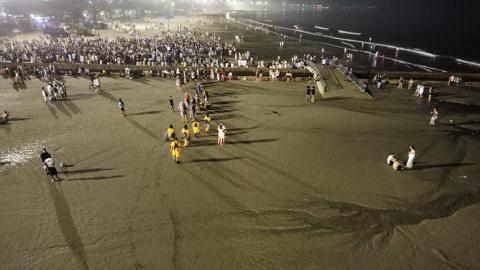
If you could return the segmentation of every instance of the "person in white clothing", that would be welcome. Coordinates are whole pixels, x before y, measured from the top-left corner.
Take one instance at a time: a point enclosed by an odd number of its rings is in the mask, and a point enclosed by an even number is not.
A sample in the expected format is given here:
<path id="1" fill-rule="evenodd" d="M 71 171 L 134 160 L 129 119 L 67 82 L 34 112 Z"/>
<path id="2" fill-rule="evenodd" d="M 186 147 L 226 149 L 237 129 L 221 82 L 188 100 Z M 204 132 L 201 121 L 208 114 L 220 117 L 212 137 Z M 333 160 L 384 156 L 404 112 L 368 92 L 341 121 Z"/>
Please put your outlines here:
<path id="1" fill-rule="evenodd" d="M 46 169 L 47 175 L 51 176 L 51 180 L 54 181 L 62 180 L 58 177 L 57 173 L 57 169 L 56 171 L 54 160 L 50 157 L 49 157 L 45 159 L 44 164 Z"/>
<path id="2" fill-rule="evenodd" d="M 438 116 L 438 112 L 436 108 L 433 108 L 433 111 L 431 113 L 432 115 L 429 123 L 431 126 L 435 126 L 435 121 L 437 120 Z"/>
<path id="3" fill-rule="evenodd" d="M 405 167 L 409 169 L 412 169 L 413 167 L 413 162 L 415 158 L 416 152 L 414 146 L 410 146 L 410 149 L 408 153 L 408 159 Z"/>
<path id="4" fill-rule="evenodd" d="M 226 129 L 222 122 L 220 123 L 217 129 L 218 129 L 218 138 L 217 145 L 224 145 L 225 141 L 225 137 Z"/>
<path id="5" fill-rule="evenodd" d="M 388 165 L 393 165 L 394 161 L 395 160 L 396 160 L 395 154 L 394 153 L 390 153 L 392 154 L 388 155 L 387 160 L 386 160 Z"/>

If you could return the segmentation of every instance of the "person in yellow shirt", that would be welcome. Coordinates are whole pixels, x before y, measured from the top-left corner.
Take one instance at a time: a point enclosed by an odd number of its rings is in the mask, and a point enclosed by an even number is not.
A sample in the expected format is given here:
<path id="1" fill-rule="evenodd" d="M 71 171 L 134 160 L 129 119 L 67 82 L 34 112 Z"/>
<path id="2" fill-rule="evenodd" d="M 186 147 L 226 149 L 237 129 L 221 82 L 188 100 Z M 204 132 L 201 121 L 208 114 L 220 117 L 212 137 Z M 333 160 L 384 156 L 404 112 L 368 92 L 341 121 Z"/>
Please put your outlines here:
<path id="1" fill-rule="evenodd" d="M 182 135 L 184 139 L 184 147 L 188 147 L 190 142 L 190 132 L 187 125 L 184 125 L 183 129 L 181 131 Z"/>
<path id="2" fill-rule="evenodd" d="M 172 141 L 176 136 L 175 134 L 175 130 L 173 126 L 174 125 L 170 125 L 166 132 L 165 140 L 168 141 L 168 140 Z"/>
<path id="3" fill-rule="evenodd" d="M 194 119 L 192 123 L 192 127 L 193 131 L 195 137 L 198 137 L 200 133 L 200 125 L 198 121 L 196 120 L 198 119 Z"/>
<path id="4" fill-rule="evenodd" d="M 209 131 L 210 126 L 211 118 L 209 114 L 208 112 L 204 118 L 205 124 L 205 132 L 208 133 Z"/>
<path id="5" fill-rule="evenodd" d="M 170 151 L 173 158 L 176 163 L 179 163 L 180 161 L 181 154 L 180 147 L 179 143 L 176 138 L 174 138 L 171 143 L 170 146 Z"/>

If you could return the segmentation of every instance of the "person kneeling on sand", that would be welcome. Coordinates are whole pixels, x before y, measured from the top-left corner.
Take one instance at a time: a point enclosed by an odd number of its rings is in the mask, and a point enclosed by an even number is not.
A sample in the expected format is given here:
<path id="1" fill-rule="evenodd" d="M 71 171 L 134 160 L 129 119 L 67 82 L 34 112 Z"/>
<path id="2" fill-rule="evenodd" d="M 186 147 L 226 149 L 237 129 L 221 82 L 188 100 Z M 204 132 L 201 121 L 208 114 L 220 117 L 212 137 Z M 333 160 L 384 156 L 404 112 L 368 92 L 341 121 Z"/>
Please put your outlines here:
<path id="1" fill-rule="evenodd" d="M 387 158 L 387 164 L 391 166 L 392 166 L 393 170 L 397 170 L 395 171 L 401 170 L 403 169 L 403 165 L 400 160 L 396 157 L 394 153 L 391 153 Z"/>
<path id="2" fill-rule="evenodd" d="M 393 166 L 394 160 L 398 159 L 396 158 L 394 153 L 392 153 L 388 155 L 387 160 L 387 164 L 391 166 L 392 164 Z"/>
<path id="3" fill-rule="evenodd" d="M 0 123 L 7 123 L 9 119 L 9 113 L 6 111 L 5 110 L 0 118 Z"/>
<path id="4" fill-rule="evenodd" d="M 399 159 L 395 159 L 392 165 L 393 170 L 397 171 L 402 170 L 403 170 L 404 166 L 400 160 Z"/>

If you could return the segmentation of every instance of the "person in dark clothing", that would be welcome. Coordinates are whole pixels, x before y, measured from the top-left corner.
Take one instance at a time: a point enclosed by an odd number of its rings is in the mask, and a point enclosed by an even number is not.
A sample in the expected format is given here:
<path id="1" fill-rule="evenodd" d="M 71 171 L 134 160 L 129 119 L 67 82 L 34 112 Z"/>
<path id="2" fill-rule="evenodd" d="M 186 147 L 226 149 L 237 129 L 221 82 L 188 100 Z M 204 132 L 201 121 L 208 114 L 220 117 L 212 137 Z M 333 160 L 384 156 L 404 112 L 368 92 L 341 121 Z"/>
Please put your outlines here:
<path id="1" fill-rule="evenodd" d="M 40 153 L 40 158 L 42 162 L 44 170 L 47 172 L 47 166 L 45 164 L 45 160 L 49 158 L 51 158 L 51 154 L 47 152 L 46 148 L 43 148 L 42 151 L 41 155 Z"/>
<path id="2" fill-rule="evenodd" d="M 311 99 L 311 92 L 310 87 L 308 84 L 306 87 L 306 95 L 305 100 L 307 104 Z"/>
<path id="3" fill-rule="evenodd" d="M 174 111 L 174 102 L 172 96 L 170 96 L 169 102 L 171 109 L 171 111 Z"/>

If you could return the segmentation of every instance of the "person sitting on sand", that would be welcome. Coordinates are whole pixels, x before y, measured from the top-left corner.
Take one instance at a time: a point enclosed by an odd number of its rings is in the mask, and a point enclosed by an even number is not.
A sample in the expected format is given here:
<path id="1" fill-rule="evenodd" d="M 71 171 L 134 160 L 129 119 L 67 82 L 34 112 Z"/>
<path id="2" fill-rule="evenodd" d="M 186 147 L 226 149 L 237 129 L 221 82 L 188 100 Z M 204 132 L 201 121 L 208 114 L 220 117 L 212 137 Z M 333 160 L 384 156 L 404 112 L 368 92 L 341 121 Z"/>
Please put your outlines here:
<path id="1" fill-rule="evenodd" d="M 392 165 L 393 170 L 397 171 L 402 170 L 403 170 L 404 167 L 401 161 L 400 160 L 395 158 Z"/>
<path id="2" fill-rule="evenodd" d="M 388 155 L 387 160 L 387 164 L 391 166 L 392 164 L 393 166 L 394 160 L 398 159 L 396 158 L 394 153 L 390 153 L 392 154 Z"/>
<path id="3" fill-rule="evenodd" d="M 9 115 L 8 111 L 4 111 L 0 119 L 0 123 L 7 123 L 9 119 Z"/>
<path id="4" fill-rule="evenodd" d="M 396 157 L 394 153 L 391 153 L 387 158 L 387 164 L 391 166 L 392 166 L 393 170 L 397 170 L 395 171 L 401 170 L 403 169 L 403 165 L 400 160 Z"/>

